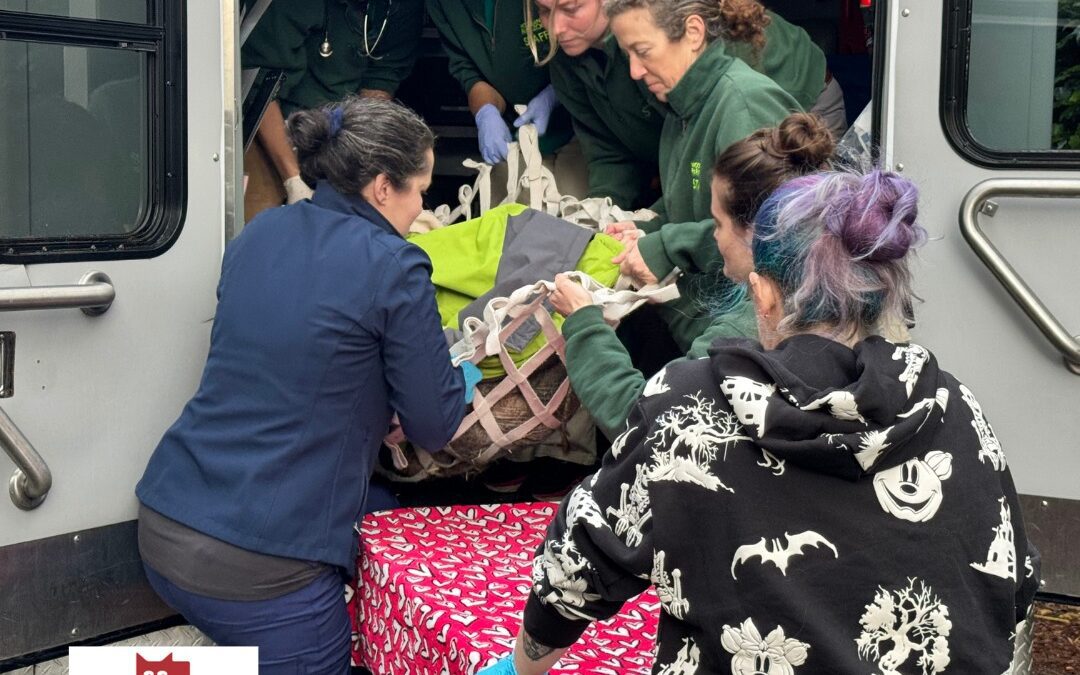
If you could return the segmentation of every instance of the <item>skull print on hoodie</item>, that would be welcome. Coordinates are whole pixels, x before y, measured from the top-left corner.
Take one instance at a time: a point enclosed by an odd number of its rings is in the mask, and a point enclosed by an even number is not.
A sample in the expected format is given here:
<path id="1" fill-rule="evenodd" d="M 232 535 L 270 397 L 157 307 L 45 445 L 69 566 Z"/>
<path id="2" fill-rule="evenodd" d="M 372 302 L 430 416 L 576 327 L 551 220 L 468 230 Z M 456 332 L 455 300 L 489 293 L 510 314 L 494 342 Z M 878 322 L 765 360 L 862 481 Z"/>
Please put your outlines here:
<path id="1" fill-rule="evenodd" d="M 1002 449 L 972 392 L 943 370 L 926 348 L 870 337 L 851 348 L 823 337 L 804 335 L 787 339 L 773 351 L 746 340 L 717 341 L 707 359 L 675 361 L 654 378 L 665 386 L 648 388 L 599 471 L 566 497 L 533 564 L 533 585 L 524 616 L 524 629 L 539 642 L 556 648 L 573 644 L 590 622 L 614 615 L 625 601 L 652 584 L 662 602 L 655 674 L 805 675 L 811 673 L 939 674 L 1005 672 L 1013 656 L 1013 635 L 1038 587 L 1038 554 L 1028 542 L 1013 482 Z"/>

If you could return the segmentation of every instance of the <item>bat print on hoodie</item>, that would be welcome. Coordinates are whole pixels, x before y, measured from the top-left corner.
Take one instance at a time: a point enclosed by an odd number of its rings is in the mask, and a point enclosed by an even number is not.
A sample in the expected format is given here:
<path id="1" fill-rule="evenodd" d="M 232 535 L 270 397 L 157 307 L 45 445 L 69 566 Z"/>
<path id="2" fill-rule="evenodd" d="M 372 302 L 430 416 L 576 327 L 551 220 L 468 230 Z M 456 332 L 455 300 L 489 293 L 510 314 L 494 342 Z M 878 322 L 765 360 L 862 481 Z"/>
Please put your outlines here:
<path id="1" fill-rule="evenodd" d="M 926 348 L 870 337 L 850 347 L 818 336 L 801 334 L 768 351 L 750 340 L 717 341 L 706 359 L 671 363 L 655 381 L 665 383 L 643 396 L 600 470 L 565 499 L 536 558 L 523 626 L 533 639 L 555 648 L 573 644 L 591 621 L 613 616 L 625 601 L 653 584 L 662 602 L 655 674 L 805 675 L 811 673 L 1002 673 L 1014 655 L 1012 636 L 1038 586 L 1038 554 L 1028 542 L 1015 489 L 1001 447 L 972 392 L 943 370 Z"/>

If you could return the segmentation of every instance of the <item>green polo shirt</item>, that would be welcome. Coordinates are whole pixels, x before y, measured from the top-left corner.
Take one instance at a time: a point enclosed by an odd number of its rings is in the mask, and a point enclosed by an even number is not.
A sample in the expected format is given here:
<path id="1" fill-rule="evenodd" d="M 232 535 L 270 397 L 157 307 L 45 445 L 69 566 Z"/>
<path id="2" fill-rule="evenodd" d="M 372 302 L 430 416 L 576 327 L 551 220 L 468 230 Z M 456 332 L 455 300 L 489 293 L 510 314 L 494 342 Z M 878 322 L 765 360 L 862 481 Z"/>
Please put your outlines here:
<path id="1" fill-rule="evenodd" d="M 427 10 L 440 35 L 449 60 L 449 71 L 466 93 L 478 82 L 483 81 L 495 88 L 508 104 L 503 116 L 509 126 L 518 117 L 513 105 L 526 104 L 550 83 L 547 69 L 536 66 L 528 46 L 523 3 L 519 0 L 488 0 L 489 6 L 485 12 L 485 0 L 426 0 Z M 546 134 L 539 139 L 541 152 L 548 155 L 564 145 L 572 135 L 569 115 L 563 107 L 555 108 Z M 532 30 L 542 54 L 547 50 L 548 35 L 538 19 L 534 19 Z M 490 19 L 484 15 L 490 11 Z"/>
<path id="2" fill-rule="evenodd" d="M 367 5 L 367 44 L 365 48 L 364 17 L 361 3 L 350 0 L 273 0 L 242 48 L 241 61 L 244 68 L 254 67 L 283 69 L 287 77 L 277 94 L 284 114 L 338 100 L 364 89 L 375 89 L 395 93 L 400 82 L 408 76 L 416 59 L 423 18 L 423 0 L 371 0 Z M 328 58 L 318 52 L 325 36 L 333 51 Z"/>
<path id="3" fill-rule="evenodd" d="M 589 197 L 611 197 L 615 204 L 628 209 L 639 205 L 638 200 L 651 179 L 658 174 L 657 161 L 664 114 L 662 108 L 641 83 L 630 78 L 628 58 L 610 34 L 601 44 L 574 58 L 560 51 L 550 64 L 551 79 L 559 99 L 572 118 L 574 131 L 588 163 L 589 175 Z"/>

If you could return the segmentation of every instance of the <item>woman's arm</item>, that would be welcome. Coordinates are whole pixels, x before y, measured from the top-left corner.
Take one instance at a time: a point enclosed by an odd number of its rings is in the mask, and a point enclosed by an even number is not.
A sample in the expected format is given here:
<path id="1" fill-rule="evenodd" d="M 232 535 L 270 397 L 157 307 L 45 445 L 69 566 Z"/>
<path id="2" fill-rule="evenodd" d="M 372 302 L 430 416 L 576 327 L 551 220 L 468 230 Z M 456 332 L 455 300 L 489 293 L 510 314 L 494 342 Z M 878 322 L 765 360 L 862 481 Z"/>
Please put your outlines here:
<path id="1" fill-rule="evenodd" d="M 389 402 L 397 414 L 407 437 L 422 448 L 434 451 L 445 446 L 457 429 L 464 414 L 464 379 L 461 371 L 451 366 L 448 347 L 442 331 L 431 277 L 431 264 L 425 253 L 417 247 L 408 244 L 398 252 L 384 288 L 380 289 L 384 314 L 382 345 L 385 378 L 389 386 Z"/>
<path id="2" fill-rule="evenodd" d="M 526 602 L 522 630 L 534 643 L 557 649 L 567 648 L 575 643 L 591 622 L 606 619 L 616 614 L 627 600 L 637 595 L 649 586 L 653 563 L 654 542 L 651 503 L 650 467 L 653 461 L 652 452 L 646 441 L 650 427 L 639 403 L 627 424 L 627 428 L 604 457 L 603 465 L 592 477 L 578 486 L 563 500 L 534 561 L 532 590 Z M 538 673 L 544 657 L 554 659 L 553 652 L 540 656 L 541 647 L 535 653 Z M 634 495 L 632 504 L 627 503 L 628 488 Z M 530 646 L 522 636 L 520 649 Z"/>
<path id="3" fill-rule="evenodd" d="M 602 431 L 609 439 L 613 439 L 623 427 L 635 401 L 639 398 L 647 383 L 643 374 L 634 367 L 628 354 L 612 327 L 605 322 L 600 308 L 592 304 L 591 298 L 585 290 L 564 275 L 556 275 L 556 289 L 550 298 L 551 306 L 567 317 L 561 329 L 565 340 L 566 366 L 572 389 Z"/>
<path id="4" fill-rule="evenodd" d="M 603 321 L 601 308 L 593 306 L 578 311 L 567 318 L 562 328 L 566 343 L 566 364 L 571 387 L 603 433 L 611 440 L 624 428 L 627 417 L 646 386 L 646 378 L 632 363 L 629 355 L 611 326 Z"/>
<path id="5" fill-rule="evenodd" d="M 462 41 L 456 33 L 447 13 L 468 11 L 463 3 L 450 0 L 426 0 L 426 9 L 440 36 L 442 45 L 448 58 L 448 68 L 452 77 L 457 80 L 462 89 L 470 96 L 470 110 L 474 115 L 483 103 L 473 108 L 472 91 L 475 84 L 484 80 L 473 58 L 469 54 Z M 500 113 L 505 112 L 505 101 L 500 105 L 496 105 Z M 448 7 L 444 6 L 449 2 L 456 6 Z"/>
<path id="6" fill-rule="evenodd" d="M 650 271 L 658 278 L 666 277 L 676 266 L 687 273 L 708 272 L 716 271 L 719 264 L 723 262 L 713 235 L 714 223 L 711 219 L 696 222 L 682 223 L 669 223 L 637 240 L 637 248 L 642 259 Z"/>
<path id="7" fill-rule="evenodd" d="M 279 102 L 275 100 L 269 104 L 261 121 L 257 134 L 260 142 L 266 151 L 279 175 L 283 181 L 300 175 L 300 171 L 297 158 L 287 137 L 284 118 Z"/>
<path id="8" fill-rule="evenodd" d="M 468 91 L 468 104 L 470 112 L 474 115 L 485 105 L 490 104 L 494 106 L 501 114 L 505 112 L 506 108 L 506 104 L 505 100 L 502 96 L 493 86 L 483 80 L 474 82 Z"/>

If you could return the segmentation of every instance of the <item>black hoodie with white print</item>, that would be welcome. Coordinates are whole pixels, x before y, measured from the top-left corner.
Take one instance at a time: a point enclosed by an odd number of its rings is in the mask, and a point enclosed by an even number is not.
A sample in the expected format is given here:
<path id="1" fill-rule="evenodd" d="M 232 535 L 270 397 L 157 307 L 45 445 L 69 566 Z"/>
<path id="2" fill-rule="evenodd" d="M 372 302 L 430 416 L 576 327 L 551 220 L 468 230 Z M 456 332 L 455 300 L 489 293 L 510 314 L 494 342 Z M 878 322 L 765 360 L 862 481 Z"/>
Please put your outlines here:
<path id="1" fill-rule="evenodd" d="M 557 648 L 574 643 L 590 622 L 614 615 L 625 601 L 654 584 L 662 604 L 654 673 L 747 675 L 1005 673 L 1011 665 L 1014 634 L 1038 587 L 1038 554 L 1028 542 L 1013 482 L 1001 448 L 971 391 L 944 371 L 924 347 L 871 337 L 851 347 L 820 337 L 802 334 L 767 352 L 751 341 L 719 341 L 704 360 L 674 362 L 650 380 L 623 433 L 616 439 L 600 470 L 566 497 L 533 564 L 533 586 L 524 615 L 524 627 L 537 641 Z"/>

